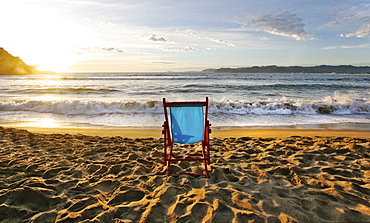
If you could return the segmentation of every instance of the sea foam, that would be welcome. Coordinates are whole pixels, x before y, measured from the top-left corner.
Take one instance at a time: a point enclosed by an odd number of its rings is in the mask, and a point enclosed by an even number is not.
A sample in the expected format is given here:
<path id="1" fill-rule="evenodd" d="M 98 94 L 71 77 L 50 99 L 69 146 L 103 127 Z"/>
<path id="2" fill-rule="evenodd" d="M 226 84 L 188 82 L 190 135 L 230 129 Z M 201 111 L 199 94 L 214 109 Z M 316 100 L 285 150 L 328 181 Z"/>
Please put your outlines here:
<path id="1" fill-rule="evenodd" d="M 219 114 L 242 115 L 246 115 L 250 114 L 257 115 L 282 115 L 303 114 L 307 115 L 326 114 L 338 114 L 342 115 L 359 114 L 370 114 L 370 102 L 369 98 L 360 99 L 353 96 L 337 93 L 332 96 L 327 96 L 320 100 L 314 99 L 291 99 L 284 97 L 280 99 L 270 99 L 254 101 L 242 100 L 235 100 L 237 101 L 223 99 L 218 101 L 216 100 L 210 100 L 209 109 L 209 113 L 215 115 Z M 149 113 L 156 114 L 163 113 L 162 101 L 114 101 L 66 100 L 37 100 L 12 100 L 0 101 L 0 111 L 30 111 L 44 113 L 50 113 L 72 115 L 93 115 L 116 114 L 128 114 Z"/>

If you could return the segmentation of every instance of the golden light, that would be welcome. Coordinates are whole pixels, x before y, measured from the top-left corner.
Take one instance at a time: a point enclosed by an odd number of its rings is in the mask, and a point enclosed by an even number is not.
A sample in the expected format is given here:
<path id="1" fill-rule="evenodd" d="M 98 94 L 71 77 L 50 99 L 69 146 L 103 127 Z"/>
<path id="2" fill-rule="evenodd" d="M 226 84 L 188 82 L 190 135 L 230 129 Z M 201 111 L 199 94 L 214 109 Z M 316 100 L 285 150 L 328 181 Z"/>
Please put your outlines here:
<path id="1" fill-rule="evenodd" d="M 68 67 L 74 63 L 79 61 L 81 59 L 72 53 L 74 52 L 61 52 L 56 54 L 50 52 L 50 54 L 46 51 L 45 50 L 43 54 L 34 55 L 34 59 L 36 63 L 37 61 L 36 68 L 37 70 L 42 71 L 64 72 L 69 72 Z M 49 54 L 48 58 L 45 54 Z"/>
<path id="2" fill-rule="evenodd" d="M 44 86 L 59 86 L 61 84 L 60 77 L 57 75 L 45 75 L 42 77 L 44 78 L 39 81 L 39 85 Z"/>
<path id="3" fill-rule="evenodd" d="M 47 101 L 56 101 L 60 98 L 59 97 L 47 95 L 43 95 L 45 96 L 38 96 L 37 98 L 38 100 Z"/>
<path id="4" fill-rule="evenodd" d="M 52 128 L 60 127 L 59 126 L 59 125 L 54 119 L 48 118 L 43 118 L 37 121 L 32 122 L 28 124 L 27 125 L 27 126 L 34 127 Z"/>
<path id="5" fill-rule="evenodd" d="M 0 37 L 4 46 L 10 53 L 20 57 L 29 65 L 36 65 L 37 69 L 41 71 L 50 71 L 59 72 L 68 71 L 68 66 L 82 59 L 78 52 L 78 47 L 85 46 L 88 35 L 84 27 L 74 19 L 61 14 L 57 8 L 49 8 L 41 5 L 31 4 L 26 1 L 7 1 L 2 9 L 0 16 L 1 21 L 6 21 L 3 30 L 11 30 L 8 35 Z"/>

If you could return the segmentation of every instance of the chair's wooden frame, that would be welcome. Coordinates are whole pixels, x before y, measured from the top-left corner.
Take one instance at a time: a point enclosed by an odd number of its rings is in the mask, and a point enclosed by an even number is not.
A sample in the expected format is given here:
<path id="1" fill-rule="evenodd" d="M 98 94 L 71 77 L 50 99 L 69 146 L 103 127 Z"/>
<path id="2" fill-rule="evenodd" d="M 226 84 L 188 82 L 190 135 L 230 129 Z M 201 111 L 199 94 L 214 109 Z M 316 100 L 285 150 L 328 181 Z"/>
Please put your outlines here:
<path id="1" fill-rule="evenodd" d="M 170 174 L 171 162 L 182 161 L 203 161 L 204 165 L 204 170 L 203 174 L 185 173 L 185 174 L 193 176 L 199 176 L 203 175 L 209 179 L 209 173 L 206 165 L 210 165 L 210 140 L 209 136 L 211 132 L 210 123 L 208 119 L 208 96 L 205 101 L 178 102 L 167 102 L 165 98 L 163 98 L 163 103 L 165 118 L 164 124 L 161 126 L 163 127 L 162 132 L 164 136 L 164 163 L 166 167 L 166 174 L 168 175 Z M 173 107 L 183 106 L 184 105 L 188 106 L 195 105 L 200 105 L 204 106 L 203 113 L 204 111 L 204 125 L 203 138 L 201 142 L 202 144 L 202 153 L 187 153 L 185 158 L 174 158 L 173 153 L 174 142 L 171 134 L 170 127 L 169 116 L 168 108 Z M 190 156 L 199 156 L 194 158 L 187 158 Z"/>

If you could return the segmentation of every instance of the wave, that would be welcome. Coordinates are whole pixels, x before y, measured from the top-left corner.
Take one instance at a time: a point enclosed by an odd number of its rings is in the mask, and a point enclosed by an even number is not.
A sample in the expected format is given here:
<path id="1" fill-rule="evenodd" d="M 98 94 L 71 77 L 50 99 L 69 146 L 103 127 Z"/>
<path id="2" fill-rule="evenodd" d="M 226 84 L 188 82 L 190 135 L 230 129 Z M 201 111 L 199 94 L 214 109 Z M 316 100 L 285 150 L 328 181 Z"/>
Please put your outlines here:
<path id="1" fill-rule="evenodd" d="M 352 95 L 347 95 L 336 93 L 334 95 L 325 97 L 319 100 L 315 99 L 291 99 L 284 97 L 280 99 L 271 99 L 255 101 L 251 101 L 245 100 L 235 101 L 223 99 L 219 101 L 211 100 L 209 106 L 209 113 L 215 115 L 246 115 L 250 114 L 257 115 L 289 115 L 296 114 L 315 115 L 319 114 L 352 115 L 357 114 L 366 115 L 370 114 L 370 98 L 361 99 L 357 98 Z M 122 114 L 127 114 L 150 113 L 156 114 L 163 113 L 162 101 L 111 101 L 107 102 L 101 101 L 60 100 L 59 100 L 13 100 L 9 101 L 0 101 L 0 111 L 29 111 L 43 113 L 50 113 L 70 115 L 87 115 Z"/>
<path id="2" fill-rule="evenodd" d="M 240 85 L 236 84 L 189 84 L 182 87 L 185 89 L 228 89 L 228 90 L 232 89 L 233 91 L 238 90 L 249 90 L 247 91 L 256 90 L 273 91 L 281 90 L 285 90 L 289 89 L 290 91 L 295 90 L 303 90 L 307 91 L 312 90 L 318 90 L 323 89 L 327 90 L 334 89 L 360 90 L 365 90 L 369 88 L 366 85 L 362 86 L 357 85 L 355 86 L 349 86 L 345 84 L 336 84 L 332 83 L 324 84 L 313 83 L 309 84 L 272 84 L 274 83 L 268 84 L 258 84 L 258 85 L 250 83 L 248 84 L 244 84 Z"/>
<path id="3" fill-rule="evenodd" d="M 342 85 L 316 85 L 312 84 L 292 85 L 279 84 L 263 85 L 238 85 L 216 84 L 212 85 L 204 84 L 188 84 L 178 88 L 172 88 L 170 87 L 165 89 L 161 86 L 141 89 L 130 89 L 130 86 L 124 85 L 120 85 L 120 88 L 115 88 L 79 87 L 59 87 L 37 88 L 31 88 L 17 89 L 5 88 L 1 91 L 11 94 L 16 94 L 25 95 L 32 94 L 36 95 L 51 94 L 61 95 L 72 94 L 97 95 L 110 94 L 114 94 L 118 93 L 134 95 L 163 95 L 175 93 L 179 94 L 199 92 L 203 92 L 206 91 L 213 94 L 218 93 L 246 91 L 250 94 L 255 91 L 262 91 L 265 92 L 264 96 L 272 95 L 277 95 L 274 93 L 270 94 L 266 92 L 287 91 L 295 91 L 299 90 L 308 92 L 309 91 L 314 91 L 324 89 L 346 89 L 346 91 L 365 91 L 369 89 L 367 87 L 355 86 L 351 87 Z M 257 94 L 262 94 L 261 92 Z"/>
<path id="4" fill-rule="evenodd" d="M 51 100 L 15 100 L 17 101 L 4 102 L 0 102 L 0 111 L 29 111 L 45 113 L 50 113 L 72 115 L 99 115 L 117 113 L 159 113 L 163 111 L 162 104 L 158 101 L 136 102 L 135 101 L 129 102 L 113 102 L 91 101 L 69 100 L 59 100 L 55 101 Z"/>
<path id="5" fill-rule="evenodd" d="M 55 88 L 42 88 L 22 89 L 17 90 L 11 89 L 2 89 L 8 93 L 17 94 L 21 93 L 22 94 L 71 94 L 69 93 L 76 94 L 103 94 L 115 92 L 119 91 L 120 90 L 110 89 L 100 88 L 100 89 L 84 87 L 68 88 L 61 88 L 57 87 Z"/>
<path id="6" fill-rule="evenodd" d="M 204 76 L 168 76 L 162 75 L 146 76 L 144 75 L 140 76 L 136 76 L 129 75 L 125 76 L 105 76 L 107 77 L 102 76 L 98 76 L 86 77 L 82 76 L 76 77 L 77 76 L 67 77 L 61 77 L 55 78 L 56 80 L 73 81 L 120 81 L 141 80 L 192 80 L 205 79 L 208 77 Z M 31 80 L 39 80 L 39 77 L 29 77 L 26 79 Z"/>
<path id="7" fill-rule="evenodd" d="M 210 109 L 210 113 L 217 113 L 247 115 L 247 114 L 262 115 L 282 115 L 303 114 L 307 115 L 328 114 L 344 115 L 363 114 L 370 114 L 370 106 L 369 101 L 363 100 L 352 100 L 344 102 L 335 101 L 331 101 L 327 99 L 321 100 L 313 100 L 301 99 L 295 100 L 275 99 L 252 102 L 242 101 L 230 101 L 215 103 L 211 103 Z"/>

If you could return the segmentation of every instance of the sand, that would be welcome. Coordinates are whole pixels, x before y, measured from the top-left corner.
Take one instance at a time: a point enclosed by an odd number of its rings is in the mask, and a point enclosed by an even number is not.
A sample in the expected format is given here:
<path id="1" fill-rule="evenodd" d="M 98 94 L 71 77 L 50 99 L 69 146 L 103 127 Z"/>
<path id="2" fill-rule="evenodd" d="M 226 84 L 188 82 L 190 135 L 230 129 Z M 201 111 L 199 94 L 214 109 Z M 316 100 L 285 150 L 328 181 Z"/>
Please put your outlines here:
<path id="1" fill-rule="evenodd" d="M 305 136 L 334 136 L 351 137 L 370 138 L 370 129 L 368 126 L 364 127 L 358 125 L 354 126 L 355 130 L 345 127 L 342 130 L 337 124 L 331 128 L 326 127 L 322 129 L 318 128 L 313 128 L 310 126 L 303 126 L 303 128 L 289 128 L 282 126 L 276 128 L 268 129 L 265 128 L 261 129 L 257 128 L 253 129 L 212 129 L 211 137 L 216 138 L 243 137 L 245 136 L 254 137 L 286 137 L 294 135 Z M 9 127 L 27 130 L 31 132 L 38 133 L 71 134 L 81 134 L 93 136 L 107 136 L 109 137 L 120 136 L 128 138 L 159 138 L 163 137 L 160 129 L 111 129 L 103 128 L 96 126 L 92 127 L 41 127 L 25 126 L 18 123 L 14 124 L 3 125 L 3 127 Z"/>
<path id="2" fill-rule="evenodd" d="M 322 131 L 319 137 L 303 132 L 290 131 L 273 136 L 254 132 L 240 137 L 228 138 L 216 137 L 211 140 L 211 153 L 210 178 L 182 175 L 177 177 L 163 175 L 162 140 L 158 138 L 127 138 L 120 136 L 97 136 L 77 134 L 43 134 L 17 129 L 0 127 L 0 222 L 161 222 L 357 222 L 370 222 L 370 138 L 351 135 L 351 133 Z M 199 171 L 201 164 L 183 162 L 174 165 L 173 172 L 190 171 Z"/>

